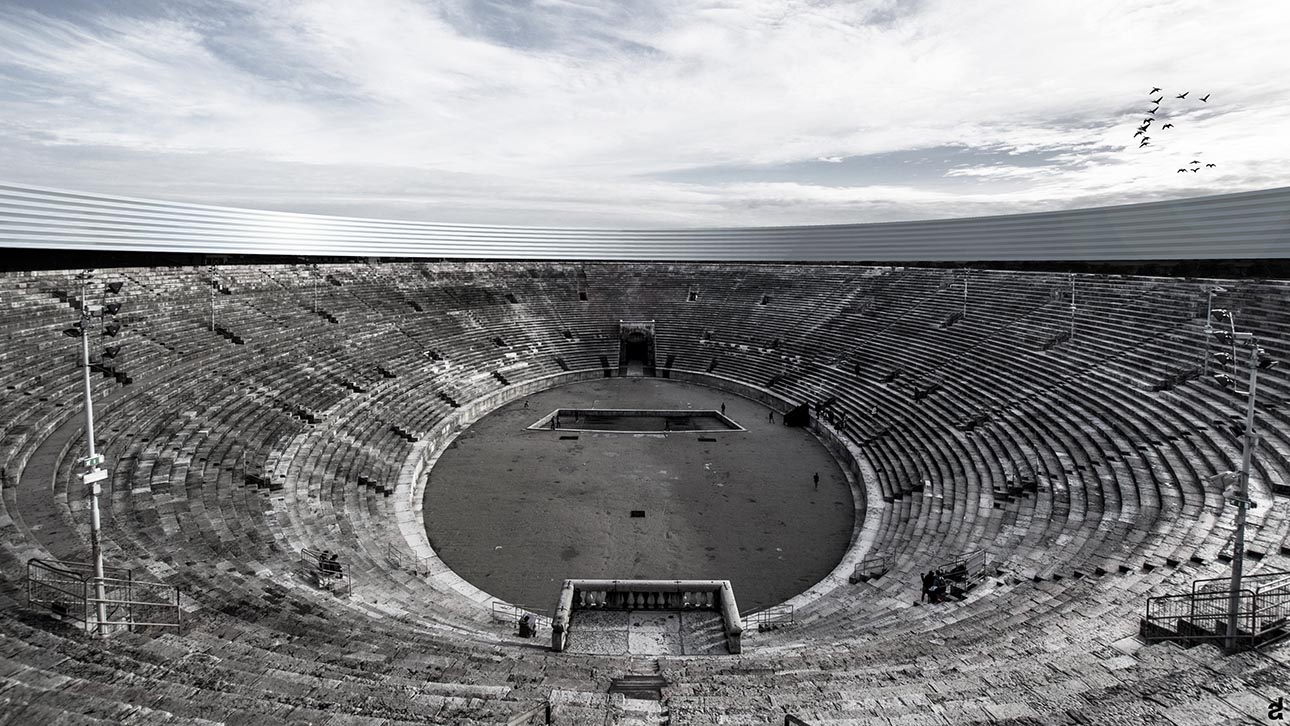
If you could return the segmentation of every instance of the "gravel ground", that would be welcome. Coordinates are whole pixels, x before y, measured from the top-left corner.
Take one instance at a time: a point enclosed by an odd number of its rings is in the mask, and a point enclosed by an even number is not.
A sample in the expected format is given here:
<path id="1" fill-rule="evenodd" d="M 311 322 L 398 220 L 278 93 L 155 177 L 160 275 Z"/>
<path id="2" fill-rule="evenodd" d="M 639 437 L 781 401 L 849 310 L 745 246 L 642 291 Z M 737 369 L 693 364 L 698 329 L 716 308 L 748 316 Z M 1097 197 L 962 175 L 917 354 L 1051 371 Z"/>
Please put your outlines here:
<path id="1" fill-rule="evenodd" d="M 650 378 L 614 378 L 562 386 L 515 401 L 485 417 L 460 436 L 432 469 L 425 495 L 425 523 L 429 538 L 443 560 L 465 579 L 498 598 L 543 612 L 552 611 L 564 578 L 730 579 L 741 611 L 780 603 L 817 582 L 837 564 L 848 546 L 854 522 L 852 498 L 844 475 L 827 450 L 807 431 L 769 423 L 763 405 L 706 387 Z M 666 434 L 578 433 L 576 440 L 560 439 L 571 433 L 525 429 L 557 407 L 719 409 L 724 401 L 727 415 L 748 430 L 713 434 L 677 433 Z M 631 510 L 644 510 L 644 518 L 631 518 Z M 811 479 L 816 471 L 821 476 L 817 491 Z"/>

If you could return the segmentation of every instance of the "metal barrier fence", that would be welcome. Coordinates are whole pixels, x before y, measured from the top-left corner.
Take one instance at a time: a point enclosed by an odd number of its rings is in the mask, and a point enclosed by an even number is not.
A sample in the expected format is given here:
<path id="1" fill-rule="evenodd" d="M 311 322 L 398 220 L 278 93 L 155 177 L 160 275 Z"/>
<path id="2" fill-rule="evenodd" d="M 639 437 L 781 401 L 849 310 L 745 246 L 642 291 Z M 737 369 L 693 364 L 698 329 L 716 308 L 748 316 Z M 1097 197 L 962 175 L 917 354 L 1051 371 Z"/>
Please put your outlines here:
<path id="1" fill-rule="evenodd" d="M 1147 642 L 1175 640 L 1191 643 L 1226 641 L 1232 590 L 1216 590 L 1217 579 L 1195 582 L 1192 593 L 1148 597 L 1146 616 L 1140 622 L 1140 633 Z M 1290 637 L 1290 573 L 1270 573 L 1259 578 L 1255 587 L 1238 590 L 1236 646 L 1241 649 L 1261 646 Z"/>
<path id="2" fill-rule="evenodd" d="M 33 558 L 28 561 L 26 589 L 28 607 L 41 607 L 61 618 L 72 620 L 88 631 L 103 632 L 109 628 L 118 627 L 132 630 L 145 627 L 181 628 L 182 611 L 179 605 L 179 589 L 169 584 L 134 580 L 127 568 L 105 566 L 103 571 L 116 576 L 99 578 L 93 576 L 93 566 L 85 563 L 71 563 Z M 99 615 L 100 604 L 103 615 Z"/>
<path id="3" fill-rule="evenodd" d="M 328 551 L 322 551 L 311 548 L 306 548 L 301 551 L 300 561 L 305 571 L 314 577 L 315 584 L 322 589 L 347 596 L 351 594 L 351 581 L 348 567 L 338 559 L 338 555 Z"/>
<path id="4" fill-rule="evenodd" d="M 1242 584 L 1257 590 L 1269 583 L 1275 584 L 1283 580 L 1290 579 L 1290 571 L 1275 571 L 1266 573 L 1248 574 L 1243 576 Z M 1208 592 L 1230 592 L 1231 584 L 1230 576 L 1215 578 L 1209 578 L 1192 581 L 1192 594 Z"/>
<path id="5" fill-rule="evenodd" d="M 886 573 L 891 568 L 891 558 L 884 554 L 880 554 L 865 558 L 855 565 L 850 581 L 854 583 L 871 578 L 878 577 Z"/>
<path id="6" fill-rule="evenodd" d="M 427 576 L 431 574 L 431 563 L 434 558 L 431 556 L 419 557 L 411 553 L 401 553 L 392 541 L 386 545 L 385 558 L 387 562 L 398 568 L 407 570 L 418 576 Z"/>
<path id="7" fill-rule="evenodd" d="M 761 630 L 773 629 L 795 624 L 795 614 L 793 605 L 784 604 L 747 614 L 742 616 L 745 627 L 757 626 Z"/>
<path id="8" fill-rule="evenodd" d="M 1226 638 L 1230 592 L 1207 592 L 1196 594 L 1187 593 L 1149 597 L 1146 615 L 1141 625 L 1140 633 L 1148 643 L 1170 640 L 1181 640 L 1189 642 L 1220 641 Z M 1240 590 L 1237 625 L 1239 639 L 1243 641 L 1251 639 L 1254 628 L 1252 606 L 1254 591 Z"/>
<path id="9" fill-rule="evenodd" d="M 499 620 L 508 622 L 513 626 L 518 628 L 519 621 L 526 613 L 534 618 L 535 626 L 538 630 L 545 628 L 550 628 L 552 620 L 550 616 L 544 615 L 523 607 L 500 601 L 492 601 L 492 616 L 494 620 Z"/>
<path id="10" fill-rule="evenodd" d="M 938 564 L 934 569 L 939 570 L 951 579 L 960 579 L 971 581 L 984 577 L 988 565 L 986 552 L 983 548 Z"/>

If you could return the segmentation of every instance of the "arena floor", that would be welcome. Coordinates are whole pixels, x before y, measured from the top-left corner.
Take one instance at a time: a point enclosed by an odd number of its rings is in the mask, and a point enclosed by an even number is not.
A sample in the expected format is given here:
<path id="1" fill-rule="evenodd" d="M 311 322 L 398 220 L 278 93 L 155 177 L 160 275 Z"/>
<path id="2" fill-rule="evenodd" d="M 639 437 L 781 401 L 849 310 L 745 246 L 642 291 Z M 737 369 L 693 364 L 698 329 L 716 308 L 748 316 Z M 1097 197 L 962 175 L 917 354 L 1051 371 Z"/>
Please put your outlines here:
<path id="1" fill-rule="evenodd" d="M 769 422 L 763 405 L 706 387 L 652 378 L 615 378 L 562 386 L 511 403 L 477 422 L 454 442 L 433 467 L 425 492 L 425 525 L 431 542 L 444 562 L 469 582 L 498 598 L 543 612 L 552 610 L 564 578 L 730 579 L 741 610 L 773 605 L 800 593 L 830 572 L 847 549 L 855 522 L 852 496 L 844 474 L 826 449 L 807 431 Z M 556 408 L 719 409 L 725 403 L 727 416 L 748 430 L 717 433 L 612 433 L 527 430 L 535 420 Z M 821 475 L 817 491 L 812 480 L 815 471 Z"/>

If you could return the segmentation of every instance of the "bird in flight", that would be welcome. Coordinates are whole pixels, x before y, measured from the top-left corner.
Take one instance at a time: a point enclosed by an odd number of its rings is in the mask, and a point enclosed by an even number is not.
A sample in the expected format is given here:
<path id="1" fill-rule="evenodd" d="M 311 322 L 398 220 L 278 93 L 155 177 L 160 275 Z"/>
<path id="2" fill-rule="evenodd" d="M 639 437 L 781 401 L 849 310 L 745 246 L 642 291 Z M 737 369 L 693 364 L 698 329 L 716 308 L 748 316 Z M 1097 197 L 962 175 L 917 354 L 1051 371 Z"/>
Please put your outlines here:
<path id="1" fill-rule="evenodd" d="M 1150 137 L 1144 137 L 1139 146 L 1139 148 L 1141 148 L 1147 145 L 1149 145 L 1148 138 Z"/>
<path id="2" fill-rule="evenodd" d="M 1216 167 L 1216 164 L 1214 163 L 1209 163 L 1205 165 L 1208 168 L 1212 168 Z"/>
<path id="3" fill-rule="evenodd" d="M 1158 87 L 1153 87 L 1153 88 L 1150 92 L 1149 90 L 1149 95 L 1154 94 L 1162 90 Z"/>
<path id="4" fill-rule="evenodd" d="M 1205 96 L 1200 98 L 1199 100 L 1203 102 L 1207 102 L 1207 100 L 1211 94 L 1206 94 Z"/>
<path id="5" fill-rule="evenodd" d="M 1165 123 L 1161 128 L 1164 129 L 1173 128 L 1173 124 L 1169 123 Z"/>
<path id="6" fill-rule="evenodd" d="M 1195 165 L 1200 165 L 1198 164 L 1202 163 L 1197 160 L 1192 160 L 1190 163 L 1190 164 Z"/>
<path id="7" fill-rule="evenodd" d="M 1184 93 L 1177 95 L 1176 98 L 1181 99 L 1185 99 L 1189 92 L 1184 92 Z"/>
<path id="8" fill-rule="evenodd" d="M 1149 114 L 1153 114 L 1157 111 L 1159 107 L 1157 106 L 1148 111 Z"/>
<path id="9" fill-rule="evenodd" d="M 1191 171 L 1194 173 L 1198 172 L 1199 170 L 1199 168 L 1193 168 L 1189 171 Z"/>
<path id="10" fill-rule="evenodd" d="M 1134 135 L 1135 138 L 1140 135 L 1144 135 L 1145 131 L 1142 129 L 1138 129 Z"/>
<path id="11" fill-rule="evenodd" d="M 1163 95 L 1153 100 L 1152 99 L 1152 103 L 1159 104 L 1163 99 Z"/>
<path id="12" fill-rule="evenodd" d="M 1188 171 L 1188 169 L 1184 168 L 1179 168 L 1176 173 L 1184 173 Z"/>

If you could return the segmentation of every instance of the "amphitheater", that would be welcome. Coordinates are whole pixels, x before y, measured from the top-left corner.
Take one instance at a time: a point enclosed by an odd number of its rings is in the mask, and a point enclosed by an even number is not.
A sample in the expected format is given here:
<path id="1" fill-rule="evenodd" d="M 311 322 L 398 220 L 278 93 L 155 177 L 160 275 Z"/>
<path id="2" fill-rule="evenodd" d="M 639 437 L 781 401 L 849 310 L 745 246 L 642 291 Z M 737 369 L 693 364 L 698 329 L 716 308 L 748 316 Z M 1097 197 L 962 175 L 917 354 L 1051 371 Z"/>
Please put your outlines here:
<path id="1" fill-rule="evenodd" d="M 1290 698 L 1290 648 L 1275 643 L 1227 655 L 1213 641 L 1146 642 L 1140 633 L 1148 597 L 1188 592 L 1196 581 L 1226 577 L 1236 559 L 1250 578 L 1290 569 L 1290 368 L 1260 369 L 1248 528 L 1236 552 L 1236 508 L 1213 476 L 1240 466 L 1246 398 L 1206 373 L 1225 369 L 1244 386 L 1245 356 L 1215 357 L 1207 306 L 1221 307 L 1275 359 L 1290 360 L 1290 283 L 1280 279 L 1153 276 L 1088 271 L 916 265 L 899 260 L 1245 259 L 1283 257 L 1290 251 L 1289 190 L 1050 214 L 847 227 L 636 233 L 397 226 L 76 195 L 5 186 L 0 245 L 39 248 L 46 264 L 9 263 L 0 283 L 3 328 L 0 463 L 0 724 L 182 723 L 437 724 L 1268 724 L 1278 699 Z M 425 525 L 426 480 L 442 453 L 465 446 L 469 426 L 509 411 L 527 427 L 579 386 L 631 384 L 622 377 L 677 389 L 706 411 L 726 402 L 739 425 L 779 436 L 762 422 L 809 407 L 803 435 L 827 452 L 853 527 L 821 577 L 759 612 L 790 615 L 776 622 L 746 610 L 740 653 L 694 645 L 720 641 L 720 627 L 695 619 L 688 652 L 648 646 L 624 632 L 618 650 L 555 652 L 546 628 L 534 639 L 518 637 L 512 605 L 444 564 Z M 30 602 L 30 562 L 87 563 L 91 521 L 78 461 L 86 454 L 79 338 L 64 334 L 79 317 L 86 255 L 107 250 L 191 254 L 186 264 L 97 265 L 89 296 L 120 304 L 120 353 L 93 366 L 96 440 L 108 474 L 101 497 L 103 555 L 115 571 L 177 588 L 181 627 L 81 627 L 69 613 Z M 941 604 L 920 603 L 920 573 L 971 555 L 988 563 L 974 588 Z M 320 587 L 301 553 L 334 550 L 346 566 L 348 593 Z M 259 260 L 244 253 L 268 237 L 346 259 Z M 795 237 L 836 245 L 834 262 L 792 260 Z M 435 260 L 411 257 L 416 236 L 447 240 Z M 625 342 L 633 322 L 652 336 L 647 355 Z M 560 455 L 560 433 L 524 431 Z M 556 610 L 557 587 L 547 602 L 521 603 L 544 617 Z M 964 245 L 994 240 L 993 258 Z M 622 684 L 651 684 L 648 699 Z"/>

